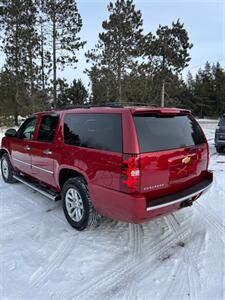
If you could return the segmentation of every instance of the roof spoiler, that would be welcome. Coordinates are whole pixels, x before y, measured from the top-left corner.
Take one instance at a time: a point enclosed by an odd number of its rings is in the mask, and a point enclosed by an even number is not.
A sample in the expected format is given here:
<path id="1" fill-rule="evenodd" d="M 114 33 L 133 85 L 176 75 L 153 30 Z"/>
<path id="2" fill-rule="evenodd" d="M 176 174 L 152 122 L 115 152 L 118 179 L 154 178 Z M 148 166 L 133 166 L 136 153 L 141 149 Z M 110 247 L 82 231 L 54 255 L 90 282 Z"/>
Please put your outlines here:
<path id="1" fill-rule="evenodd" d="M 152 109 L 148 109 L 150 110 L 144 109 L 137 109 L 139 110 L 134 109 L 133 112 L 134 115 L 152 114 L 155 115 L 184 115 L 191 114 L 191 112 L 192 111 L 183 109 L 169 108 L 154 108 Z"/>

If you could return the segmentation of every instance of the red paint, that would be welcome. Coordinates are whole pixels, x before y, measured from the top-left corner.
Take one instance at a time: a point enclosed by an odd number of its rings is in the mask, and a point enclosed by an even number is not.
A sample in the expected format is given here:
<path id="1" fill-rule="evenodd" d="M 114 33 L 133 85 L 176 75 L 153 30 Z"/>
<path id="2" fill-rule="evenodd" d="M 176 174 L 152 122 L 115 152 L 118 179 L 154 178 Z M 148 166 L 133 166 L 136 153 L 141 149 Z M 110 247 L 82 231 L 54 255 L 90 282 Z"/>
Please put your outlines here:
<path id="1" fill-rule="evenodd" d="M 148 199 L 152 199 L 161 197 L 170 194 L 174 193 L 198 183 L 202 180 L 204 176 L 205 170 L 207 170 L 208 156 L 208 149 L 206 143 L 191 150 L 187 148 L 183 148 L 171 150 L 156 152 L 141 154 L 141 191 Z M 192 157 L 192 162 L 184 166 L 181 161 L 184 156 Z M 165 185 L 160 189 L 145 190 L 145 187 L 152 186 L 157 186 L 161 184 Z"/>
<path id="2" fill-rule="evenodd" d="M 84 176 L 88 184 L 91 200 L 97 211 L 101 214 L 114 219 L 137 223 L 171 212 L 180 208 L 180 204 L 175 204 L 149 212 L 146 209 L 146 200 L 156 199 L 166 195 L 170 195 L 199 183 L 204 177 L 208 168 L 209 154 L 208 143 L 203 144 L 194 148 L 183 148 L 165 151 L 140 154 L 138 140 L 132 114 L 154 113 L 167 115 L 172 114 L 189 114 L 189 111 L 177 109 L 144 107 L 138 108 L 132 107 L 128 108 L 101 108 L 79 109 L 60 111 L 54 111 L 34 114 L 38 117 L 33 140 L 28 141 L 15 138 L 3 137 L 1 149 L 5 149 L 9 154 L 13 165 L 16 169 L 58 191 L 61 190 L 59 179 L 60 172 L 65 169 L 73 170 Z M 70 113 L 111 113 L 122 114 L 123 153 L 117 153 L 74 146 L 64 144 L 63 134 L 64 116 Z M 41 142 L 37 141 L 37 135 L 42 115 L 59 114 L 59 121 L 54 139 L 52 143 Z M 181 159 L 186 156 L 191 157 L 192 163 L 185 166 L 181 164 Z M 25 161 L 27 165 L 16 162 L 12 157 Z M 44 150 L 52 151 L 52 155 L 45 155 Z M 32 149 L 28 151 L 24 150 L 25 145 Z M 42 168 L 50 172 L 41 172 Z"/>

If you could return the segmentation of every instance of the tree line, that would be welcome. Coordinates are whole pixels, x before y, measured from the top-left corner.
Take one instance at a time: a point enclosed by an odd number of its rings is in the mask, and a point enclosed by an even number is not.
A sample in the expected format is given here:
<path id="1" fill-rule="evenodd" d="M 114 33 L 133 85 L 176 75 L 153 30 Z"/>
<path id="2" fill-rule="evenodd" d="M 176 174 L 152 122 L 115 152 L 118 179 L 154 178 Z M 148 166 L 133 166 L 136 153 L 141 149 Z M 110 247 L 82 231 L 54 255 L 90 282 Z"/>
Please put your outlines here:
<path id="1" fill-rule="evenodd" d="M 80 32 L 83 26 L 82 19 L 75 0 L 0 0 L 0 47 L 5 59 L 5 63 L 0 73 L 0 115 L 5 117 L 14 116 L 14 122 L 18 123 L 18 115 L 27 115 L 35 111 L 74 104 L 113 102 L 140 102 L 158 105 L 175 106 L 190 108 L 199 116 L 217 116 L 225 110 L 225 71 L 218 63 L 211 65 L 207 62 L 204 68 L 199 70 L 195 76 L 188 74 L 187 80 L 183 80 L 181 73 L 188 66 L 191 59 L 190 51 L 193 46 L 189 39 L 188 33 L 183 24 L 179 19 L 168 25 L 159 25 L 157 31 L 145 33 L 143 29 L 143 20 L 141 11 L 136 8 L 133 0 L 119 0 L 108 4 L 108 18 L 102 24 L 102 31 L 94 48 L 85 52 L 87 64 L 85 72 L 90 80 L 90 91 L 87 90 L 80 79 L 76 78 L 69 85 L 64 78 L 59 78 L 59 71 L 68 66 L 76 67 L 78 61 L 77 52 L 85 46 L 86 42 L 80 38 Z"/>

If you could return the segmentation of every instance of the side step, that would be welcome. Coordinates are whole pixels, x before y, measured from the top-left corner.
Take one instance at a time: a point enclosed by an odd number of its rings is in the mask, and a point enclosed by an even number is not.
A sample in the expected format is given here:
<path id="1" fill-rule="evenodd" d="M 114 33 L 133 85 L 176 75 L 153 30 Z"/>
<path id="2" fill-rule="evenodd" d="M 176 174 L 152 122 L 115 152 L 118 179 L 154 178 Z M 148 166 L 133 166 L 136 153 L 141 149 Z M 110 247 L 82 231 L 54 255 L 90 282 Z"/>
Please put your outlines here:
<path id="1" fill-rule="evenodd" d="M 53 201 L 57 201 L 61 200 L 61 197 L 59 193 L 56 193 L 41 186 L 40 186 L 36 183 L 34 183 L 28 179 L 23 176 L 19 175 L 13 175 L 14 178 L 20 182 L 43 195 Z"/>

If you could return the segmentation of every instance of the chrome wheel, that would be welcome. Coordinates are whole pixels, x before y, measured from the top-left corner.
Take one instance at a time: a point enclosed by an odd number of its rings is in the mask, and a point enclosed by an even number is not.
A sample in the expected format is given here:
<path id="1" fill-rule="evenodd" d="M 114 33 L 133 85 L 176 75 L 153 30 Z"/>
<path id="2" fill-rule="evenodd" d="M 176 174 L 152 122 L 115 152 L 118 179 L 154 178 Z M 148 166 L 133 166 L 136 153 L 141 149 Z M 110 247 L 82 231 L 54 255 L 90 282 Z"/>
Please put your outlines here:
<path id="1" fill-rule="evenodd" d="M 70 188 L 66 193 L 65 199 L 66 207 L 66 208 L 71 219 L 77 222 L 81 221 L 82 217 L 83 217 L 84 209 L 82 198 L 80 194 L 76 189 L 72 188 Z"/>
<path id="2" fill-rule="evenodd" d="M 2 173 L 5 179 L 6 178 L 7 179 L 9 175 L 9 168 L 7 160 L 3 158 L 1 163 L 2 165 L 1 164 L 2 169 Z"/>

